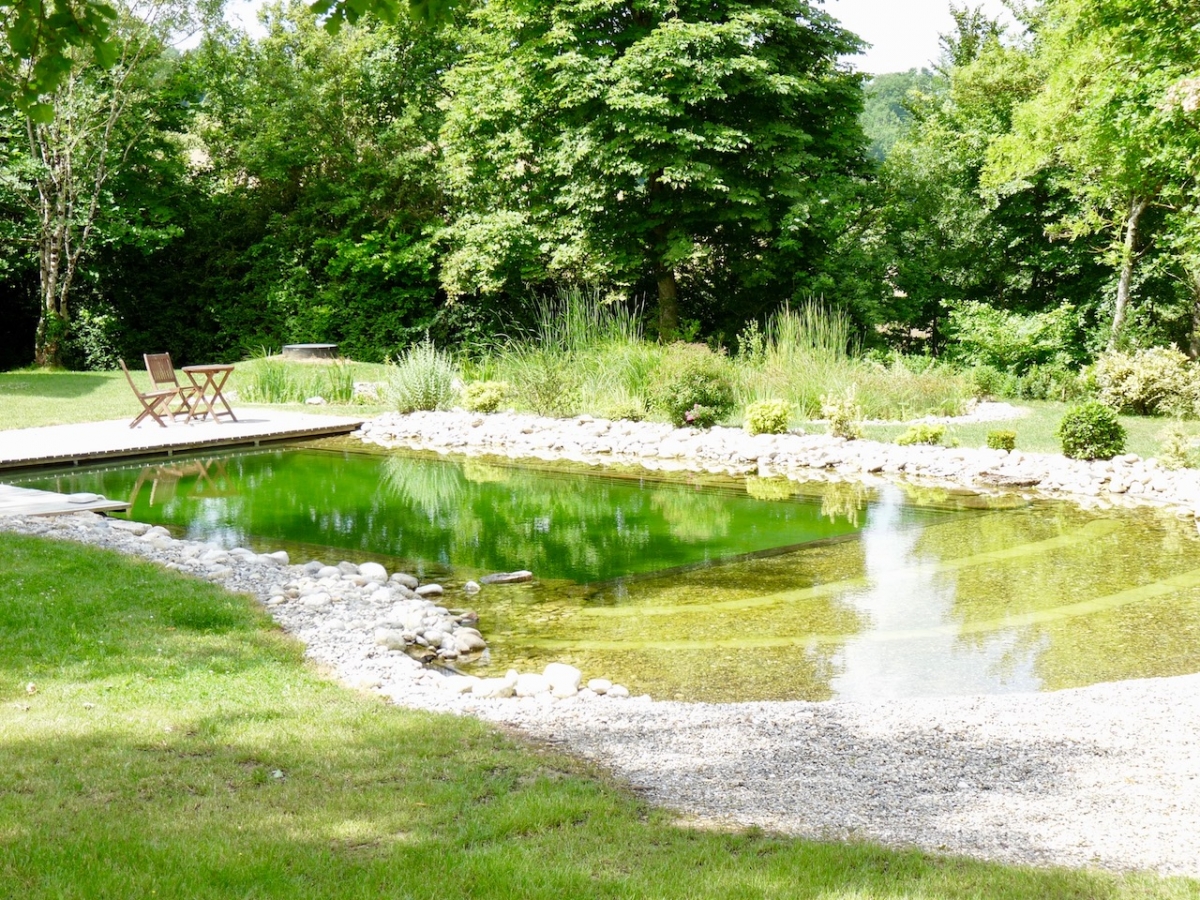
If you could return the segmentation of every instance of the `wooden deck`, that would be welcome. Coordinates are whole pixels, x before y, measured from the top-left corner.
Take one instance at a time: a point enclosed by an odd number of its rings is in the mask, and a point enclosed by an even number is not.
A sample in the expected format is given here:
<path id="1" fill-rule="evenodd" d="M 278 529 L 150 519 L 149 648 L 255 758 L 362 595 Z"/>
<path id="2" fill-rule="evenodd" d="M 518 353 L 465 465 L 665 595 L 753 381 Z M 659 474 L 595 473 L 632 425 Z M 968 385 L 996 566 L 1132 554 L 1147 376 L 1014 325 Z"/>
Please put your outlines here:
<path id="1" fill-rule="evenodd" d="M 0 516 L 13 515 L 54 515 L 88 510 L 98 512 L 126 511 L 129 507 L 129 502 L 112 500 L 96 494 L 76 494 L 68 495 L 40 490 L 25 488 L 0 483 Z"/>
<path id="2" fill-rule="evenodd" d="M 129 419 L 92 423 L 0 431 L 0 481 L 6 472 L 100 463 L 110 460 L 171 457 L 181 453 L 260 446 L 264 444 L 349 434 L 361 426 L 363 419 L 263 410 L 238 408 L 239 422 L 196 421 L 189 424 L 174 423 L 164 428 L 149 420 L 130 430 Z M 43 515 L 87 510 L 108 511 L 127 509 L 126 502 L 41 491 L 0 484 L 0 515 Z"/>

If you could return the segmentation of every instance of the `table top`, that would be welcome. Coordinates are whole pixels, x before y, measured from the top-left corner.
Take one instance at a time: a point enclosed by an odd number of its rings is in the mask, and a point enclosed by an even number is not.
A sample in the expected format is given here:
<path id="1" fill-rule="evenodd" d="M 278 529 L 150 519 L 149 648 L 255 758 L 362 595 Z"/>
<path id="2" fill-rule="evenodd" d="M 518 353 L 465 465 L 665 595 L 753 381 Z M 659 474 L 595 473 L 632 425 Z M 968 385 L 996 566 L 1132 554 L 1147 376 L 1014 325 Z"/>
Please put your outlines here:
<path id="1" fill-rule="evenodd" d="M 187 372 L 196 372 L 198 373 L 223 371 L 227 370 L 231 371 L 235 368 L 233 364 L 210 364 L 206 365 L 195 365 L 182 367 L 182 371 Z"/>

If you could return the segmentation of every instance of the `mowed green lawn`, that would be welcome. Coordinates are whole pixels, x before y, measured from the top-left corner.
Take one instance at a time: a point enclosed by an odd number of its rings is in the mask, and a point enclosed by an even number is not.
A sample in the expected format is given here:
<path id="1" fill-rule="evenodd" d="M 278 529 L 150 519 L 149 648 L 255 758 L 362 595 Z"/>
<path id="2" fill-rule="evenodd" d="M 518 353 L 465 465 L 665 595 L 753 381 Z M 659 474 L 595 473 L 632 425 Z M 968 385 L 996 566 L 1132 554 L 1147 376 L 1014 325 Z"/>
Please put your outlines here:
<path id="1" fill-rule="evenodd" d="M 134 418 L 142 409 L 124 374 L 119 370 L 112 372 L 78 372 L 19 370 L 0 374 L 0 430 Z M 325 414 L 374 415 L 384 410 L 380 405 L 333 405 L 311 406 L 300 404 L 291 404 L 277 408 Z M 255 366 L 255 361 L 236 365 L 225 390 L 237 392 L 240 379 Z M 147 372 L 132 371 L 133 380 L 143 392 L 150 389 Z M 384 366 L 364 366 L 364 377 L 383 378 Z M 181 371 L 178 375 L 181 384 L 188 384 L 186 377 Z M 235 399 L 233 408 L 249 405 Z M 312 364 L 296 363 L 301 369 Z"/>
<path id="2" fill-rule="evenodd" d="M 1008 867 L 851 844 L 815 843 L 764 834 L 683 827 L 583 763 L 531 745 L 471 719 L 404 711 L 337 685 L 303 661 L 300 646 L 278 631 L 252 600 L 108 551 L 0 532 L 0 879 L 0 897 L 34 898 L 305 898 L 722 898 L 1179 898 L 1200 896 L 1200 883 L 1178 879 Z"/>
<path id="3" fill-rule="evenodd" d="M 127 418 L 132 419 L 141 409 L 122 372 L 97 373 L 21 371 L 0 373 L 0 430 Z M 1020 402 L 1030 412 L 1011 421 L 948 426 L 946 436 L 964 447 L 985 447 L 988 432 L 994 429 L 1015 430 L 1019 450 L 1058 453 L 1061 448 L 1054 431 L 1069 405 L 1044 401 Z M 1151 417 L 1121 416 L 1129 436 L 1127 451 L 1145 457 L 1158 456 L 1160 446 L 1158 435 L 1170 420 Z M 290 404 L 275 408 L 316 413 L 371 416 L 385 411 L 383 404 L 326 405 L 318 406 Z M 907 430 L 906 425 L 867 425 L 864 436 L 872 440 L 893 441 Z M 362 370 L 362 379 L 386 380 L 387 367 L 357 364 Z M 253 360 L 239 365 L 231 377 L 229 388 L 236 392 L 239 375 L 245 375 L 257 364 Z M 1188 435 L 1200 436 L 1200 421 L 1182 423 Z M 149 388 L 146 373 L 137 371 L 132 376 L 143 389 Z M 821 433 L 825 426 L 815 423 L 805 426 L 810 432 Z M 312 363 L 291 363 L 301 371 Z M 237 400 L 234 406 L 249 405 Z"/>

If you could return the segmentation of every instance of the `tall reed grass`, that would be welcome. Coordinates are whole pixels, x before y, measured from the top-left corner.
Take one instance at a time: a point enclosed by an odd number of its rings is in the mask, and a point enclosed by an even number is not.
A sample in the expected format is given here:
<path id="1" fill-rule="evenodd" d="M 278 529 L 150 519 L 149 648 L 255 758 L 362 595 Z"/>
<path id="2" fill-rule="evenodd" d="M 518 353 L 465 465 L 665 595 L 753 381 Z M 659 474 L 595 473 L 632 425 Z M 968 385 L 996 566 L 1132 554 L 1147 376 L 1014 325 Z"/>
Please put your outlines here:
<path id="1" fill-rule="evenodd" d="M 571 288 L 537 301 L 534 326 L 525 334 L 477 350 L 472 359 L 463 365 L 469 378 L 506 381 L 512 388 L 514 405 L 547 415 L 567 416 L 586 412 L 600 415 L 639 418 L 646 414 L 645 398 L 662 353 L 659 347 L 645 342 L 638 310 L 604 301 L 598 292 Z"/>
<path id="2" fill-rule="evenodd" d="M 355 365 L 348 360 L 314 363 L 310 362 L 290 363 L 272 356 L 265 349 L 261 354 L 238 368 L 238 397 L 245 402 L 278 404 L 301 403 L 310 398 L 318 396 L 330 403 L 348 404 L 354 401 Z"/>
<path id="3" fill-rule="evenodd" d="M 774 314 L 761 332 L 752 327 L 739 342 L 736 389 L 740 407 L 765 399 L 780 399 L 790 402 L 801 420 L 819 417 L 823 397 L 845 396 L 852 391 L 865 417 L 874 419 L 902 419 L 925 414 L 953 414 L 960 411 L 972 394 L 967 380 L 944 366 L 926 366 L 917 372 L 897 359 L 886 365 L 859 356 L 851 322 L 843 311 L 826 309 L 818 304 L 807 304 L 798 308 L 784 307 Z"/>

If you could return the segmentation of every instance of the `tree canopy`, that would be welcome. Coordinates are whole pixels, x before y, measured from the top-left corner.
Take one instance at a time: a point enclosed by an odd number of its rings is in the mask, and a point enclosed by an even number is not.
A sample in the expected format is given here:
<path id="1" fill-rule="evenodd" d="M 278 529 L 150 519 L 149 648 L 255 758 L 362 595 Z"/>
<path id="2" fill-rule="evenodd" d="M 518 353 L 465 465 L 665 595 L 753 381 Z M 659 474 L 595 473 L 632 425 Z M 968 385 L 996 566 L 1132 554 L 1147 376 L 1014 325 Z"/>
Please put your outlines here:
<path id="1" fill-rule="evenodd" d="M 856 50 L 856 39 L 802 0 L 691 3 L 660 0 L 534 3 L 523 0 L 500 0 L 481 5 L 472 16 L 465 58 L 447 75 L 447 119 L 442 134 L 445 182 L 452 200 L 442 281 L 451 295 L 513 291 L 523 282 L 560 278 L 600 284 L 621 295 L 654 285 L 661 334 L 675 335 L 681 312 L 695 314 L 681 294 L 713 292 L 720 279 L 788 293 L 786 269 L 820 254 L 828 217 L 823 210 L 862 169 L 858 77 L 839 67 L 836 57 Z"/>
<path id="2" fill-rule="evenodd" d="M 649 312 L 651 333 L 724 342 L 785 304 L 814 301 L 849 312 L 863 344 L 942 352 L 971 322 L 1054 323 L 1053 337 L 1071 345 L 1035 365 L 1075 365 L 1106 348 L 1176 344 L 1200 357 L 1200 7 L 1183 0 L 1041 0 L 1019 7 L 1019 27 L 1006 29 L 975 7 L 957 5 L 932 69 L 862 78 L 849 62 L 860 42 L 810 0 L 323 0 L 270 4 L 264 37 L 251 37 L 221 20 L 219 0 L 0 0 L 0 362 L 99 366 L 152 344 L 182 359 L 235 357 L 287 341 L 336 341 L 362 359 L 384 359 L 428 333 L 437 341 L 482 339 L 526 319 L 533 296 L 577 286 Z M 184 51 L 174 46 L 185 32 L 202 36 Z"/>

